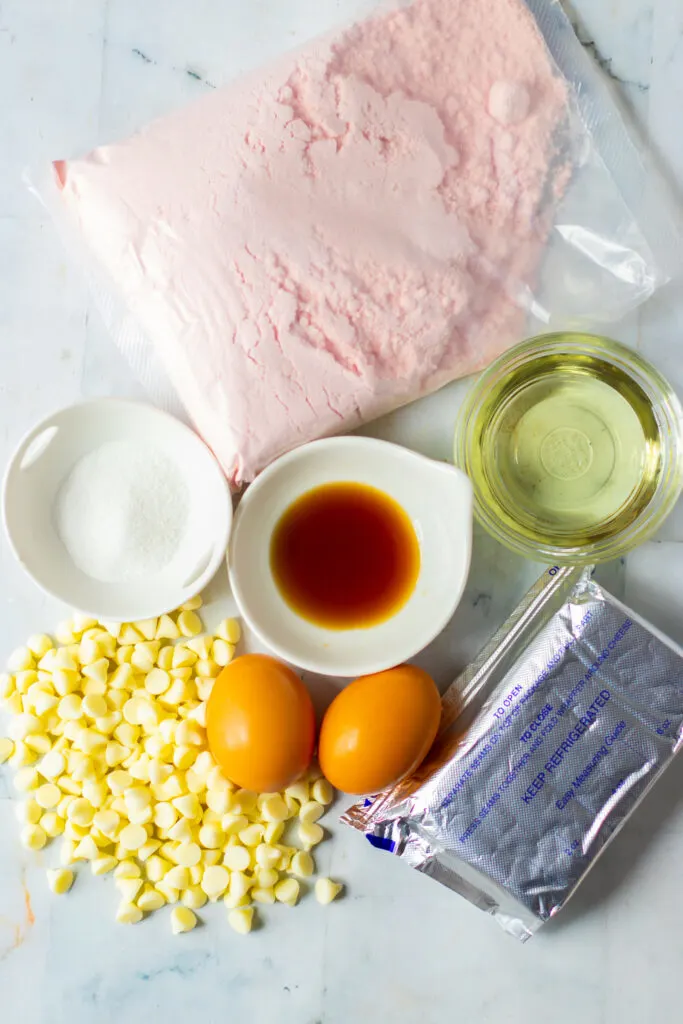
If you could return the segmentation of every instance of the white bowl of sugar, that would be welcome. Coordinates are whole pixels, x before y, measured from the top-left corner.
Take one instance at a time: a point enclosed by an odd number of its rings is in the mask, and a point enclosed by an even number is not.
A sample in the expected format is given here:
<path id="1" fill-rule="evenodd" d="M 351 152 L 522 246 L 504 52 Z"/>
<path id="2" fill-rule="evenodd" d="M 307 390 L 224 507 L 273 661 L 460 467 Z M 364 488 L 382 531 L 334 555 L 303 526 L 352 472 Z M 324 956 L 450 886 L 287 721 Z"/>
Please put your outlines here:
<path id="1" fill-rule="evenodd" d="M 199 592 L 222 566 L 232 523 L 232 501 L 227 481 L 212 453 L 194 432 L 176 419 L 150 405 L 118 399 L 102 399 L 72 406 L 47 417 L 22 440 L 9 465 L 4 481 L 3 516 L 8 539 L 20 563 L 42 589 L 79 610 L 103 620 L 126 621 L 148 618 L 170 611 Z"/>

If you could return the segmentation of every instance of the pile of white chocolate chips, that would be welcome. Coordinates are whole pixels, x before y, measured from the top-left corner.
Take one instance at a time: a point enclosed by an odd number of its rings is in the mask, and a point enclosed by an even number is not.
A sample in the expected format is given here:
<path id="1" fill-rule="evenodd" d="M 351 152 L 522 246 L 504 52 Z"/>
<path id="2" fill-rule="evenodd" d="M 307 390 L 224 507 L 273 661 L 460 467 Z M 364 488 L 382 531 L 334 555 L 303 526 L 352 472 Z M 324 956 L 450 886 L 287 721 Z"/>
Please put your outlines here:
<path id="1" fill-rule="evenodd" d="M 237 788 L 222 775 L 207 747 L 205 727 L 206 704 L 219 671 L 231 661 L 241 633 L 237 620 L 223 620 L 213 637 L 202 633 L 199 596 L 171 615 L 127 624 L 100 623 L 80 614 L 57 628 L 54 639 L 38 634 L 10 656 L 7 674 L 0 675 L 0 703 L 11 715 L 8 738 L 0 738 L 0 764 L 7 761 L 15 769 L 14 787 L 25 798 L 17 804 L 23 846 L 36 851 L 61 835 L 60 868 L 47 870 L 48 882 L 55 894 L 70 890 L 77 862 L 88 862 L 94 875 L 113 873 L 122 898 L 116 916 L 121 923 L 138 923 L 145 914 L 172 903 L 171 926 L 174 934 L 191 930 L 197 922 L 195 912 L 208 901 L 224 900 L 230 925 L 240 934 L 251 931 L 255 904 L 297 904 L 303 881 L 316 873 L 311 849 L 325 837 L 318 821 L 335 792 L 315 768 L 281 793 L 258 794 Z M 328 878 L 317 878 L 314 894 L 320 903 L 331 903 L 342 887 Z"/>

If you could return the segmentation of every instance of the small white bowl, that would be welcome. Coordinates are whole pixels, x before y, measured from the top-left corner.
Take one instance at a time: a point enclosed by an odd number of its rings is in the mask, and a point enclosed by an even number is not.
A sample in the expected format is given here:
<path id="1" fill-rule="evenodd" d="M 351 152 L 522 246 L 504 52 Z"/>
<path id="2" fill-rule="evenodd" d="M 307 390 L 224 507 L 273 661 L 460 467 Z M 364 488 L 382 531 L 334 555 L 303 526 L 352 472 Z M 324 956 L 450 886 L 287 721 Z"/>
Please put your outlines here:
<path id="1" fill-rule="evenodd" d="M 171 611 L 200 591 L 215 574 L 224 559 L 232 522 L 232 501 L 227 482 L 215 458 L 200 438 L 180 421 L 150 405 L 118 399 L 102 399 L 72 406 L 54 413 L 30 431 L 18 447 L 8 467 L 4 481 L 3 520 L 11 546 L 24 569 L 44 591 L 83 612 L 103 620 L 126 621 L 149 618 Z M 186 484 L 190 496 L 186 530 L 170 563 L 154 575 L 114 583 L 104 582 L 83 572 L 75 563 L 61 539 L 54 518 L 59 491 L 78 462 L 103 444 L 116 441 L 147 443 L 171 461 Z M 117 494 L 112 490 L 111 501 L 116 502 Z"/>
<path id="2" fill-rule="evenodd" d="M 350 677 L 380 671 L 409 659 L 433 640 L 449 621 L 462 596 L 470 566 L 472 535 L 472 487 L 465 473 L 449 465 L 433 461 L 394 444 L 357 435 L 320 440 L 303 446 L 275 461 L 249 488 L 238 506 L 229 551 L 229 570 L 232 589 L 242 615 L 260 639 L 280 657 L 300 667 L 323 674 Z M 300 495 L 319 485 L 341 481 L 364 483 L 380 489 L 397 501 L 410 517 L 420 544 L 421 566 L 415 589 L 405 605 L 391 618 L 373 627 L 335 631 L 317 626 L 296 614 L 285 602 L 274 581 L 270 565 L 271 535 L 282 514 Z"/>

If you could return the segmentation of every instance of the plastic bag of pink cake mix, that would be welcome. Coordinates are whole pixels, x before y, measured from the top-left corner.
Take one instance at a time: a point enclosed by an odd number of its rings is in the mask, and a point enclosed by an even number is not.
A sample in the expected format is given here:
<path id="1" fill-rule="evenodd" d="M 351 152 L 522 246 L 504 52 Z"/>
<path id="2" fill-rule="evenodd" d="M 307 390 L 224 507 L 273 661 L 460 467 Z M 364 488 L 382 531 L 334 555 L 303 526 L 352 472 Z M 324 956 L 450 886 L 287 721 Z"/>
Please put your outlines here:
<path id="1" fill-rule="evenodd" d="M 481 368 L 523 335 L 560 326 L 592 327 L 619 319 L 670 277 L 678 254 L 677 210 L 625 128 L 601 76 L 581 47 L 558 3 L 547 0 L 418 0 L 379 6 L 376 13 L 142 128 L 137 135 L 53 166 L 59 208 L 88 257 L 115 336 L 158 398 L 167 380 L 235 486 L 250 480 L 275 457 L 304 441 L 354 427 Z"/>

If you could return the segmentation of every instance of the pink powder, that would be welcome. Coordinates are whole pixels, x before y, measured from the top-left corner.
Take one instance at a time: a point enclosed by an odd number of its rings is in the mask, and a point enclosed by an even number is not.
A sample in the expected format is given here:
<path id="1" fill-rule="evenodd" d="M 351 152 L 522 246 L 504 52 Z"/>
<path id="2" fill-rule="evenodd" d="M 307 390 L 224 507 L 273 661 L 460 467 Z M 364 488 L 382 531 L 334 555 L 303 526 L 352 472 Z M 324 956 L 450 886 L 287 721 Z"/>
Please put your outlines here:
<path id="1" fill-rule="evenodd" d="M 206 97 L 190 107 L 152 124 L 138 136 L 57 168 L 66 201 L 75 210 L 81 230 L 153 340 L 190 415 L 234 482 L 248 480 L 280 453 L 317 436 L 351 428 L 483 366 L 521 335 L 524 316 L 511 297 L 532 286 L 567 170 L 557 158 L 558 139 L 567 114 L 565 86 L 555 72 L 534 21 L 520 0 L 417 0 L 412 5 L 365 21 L 340 37 L 322 42 L 262 73 Z"/>

